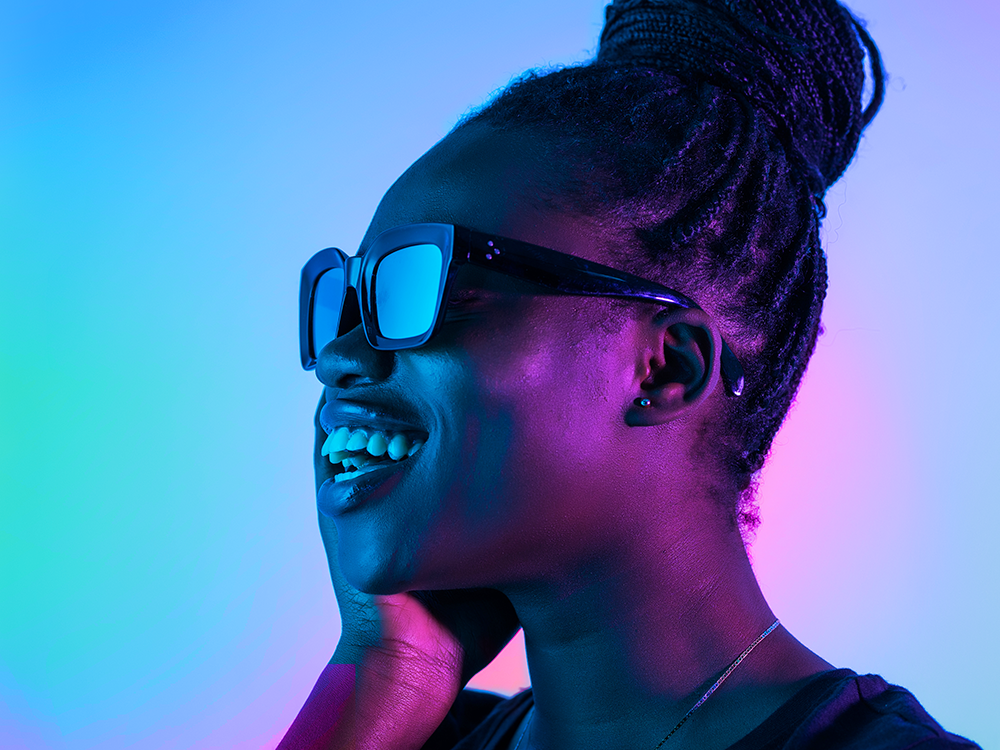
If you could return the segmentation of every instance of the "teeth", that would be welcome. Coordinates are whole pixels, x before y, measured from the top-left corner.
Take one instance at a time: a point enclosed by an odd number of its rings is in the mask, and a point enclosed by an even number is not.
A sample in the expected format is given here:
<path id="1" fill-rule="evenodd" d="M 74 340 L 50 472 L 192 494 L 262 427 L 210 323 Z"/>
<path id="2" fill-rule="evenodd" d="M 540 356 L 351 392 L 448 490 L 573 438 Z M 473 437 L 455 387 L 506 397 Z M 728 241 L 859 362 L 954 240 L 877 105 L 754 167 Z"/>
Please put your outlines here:
<path id="1" fill-rule="evenodd" d="M 321 451 L 321 455 L 326 455 L 345 450 L 347 442 L 349 431 L 346 427 L 342 427 L 329 434 L 325 442 Z"/>
<path id="2" fill-rule="evenodd" d="M 404 434 L 396 434 L 388 444 L 387 449 L 389 456 L 394 460 L 399 460 L 405 456 L 407 456 L 411 446 L 409 439 Z"/>
<path id="3" fill-rule="evenodd" d="M 346 427 L 340 427 L 331 434 L 329 439 L 330 451 L 341 451 L 345 450 L 350 434 L 350 430 Z"/>
<path id="4" fill-rule="evenodd" d="M 369 439 L 368 433 L 364 430 L 358 430 L 352 432 L 346 444 L 346 450 L 353 451 L 357 451 L 364 450 L 367 446 Z"/>
<path id="5" fill-rule="evenodd" d="M 385 437 L 381 433 L 375 432 L 369 439 L 366 446 L 366 451 L 373 456 L 379 457 L 385 454 L 387 450 L 387 442 Z"/>
<path id="6" fill-rule="evenodd" d="M 346 471 L 333 477 L 335 483 L 344 482 L 366 473 L 379 470 L 383 465 L 382 463 L 378 463 L 374 465 L 352 471 Z"/>
<path id="7" fill-rule="evenodd" d="M 418 438 L 413 440 L 405 434 L 399 433 L 390 437 L 384 433 L 364 428 L 351 428 L 342 426 L 331 432 L 324 443 L 321 452 L 333 464 L 342 464 L 344 471 L 348 473 L 355 469 L 359 470 L 371 464 L 384 462 L 385 455 L 394 461 L 399 461 L 414 455 L 423 445 L 424 441 Z"/>
<path id="8" fill-rule="evenodd" d="M 343 459 L 343 466 L 348 469 L 355 468 L 362 468 L 373 461 L 373 457 L 363 454 L 355 454 Z"/>

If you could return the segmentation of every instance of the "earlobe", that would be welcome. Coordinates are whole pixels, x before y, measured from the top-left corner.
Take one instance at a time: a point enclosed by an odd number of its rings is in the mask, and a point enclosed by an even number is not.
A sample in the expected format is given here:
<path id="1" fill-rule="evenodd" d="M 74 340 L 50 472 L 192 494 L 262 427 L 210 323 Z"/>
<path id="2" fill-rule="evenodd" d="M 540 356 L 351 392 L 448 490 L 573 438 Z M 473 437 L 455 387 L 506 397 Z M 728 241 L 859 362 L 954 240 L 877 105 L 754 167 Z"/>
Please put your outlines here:
<path id="1" fill-rule="evenodd" d="M 648 330 L 648 347 L 643 347 L 636 385 L 638 394 L 628 408 L 625 423 L 634 426 L 661 424 L 674 419 L 701 403 L 713 389 L 717 380 L 719 340 L 708 316 L 702 310 L 686 309 L 658 316 L 651 321 Z"/>

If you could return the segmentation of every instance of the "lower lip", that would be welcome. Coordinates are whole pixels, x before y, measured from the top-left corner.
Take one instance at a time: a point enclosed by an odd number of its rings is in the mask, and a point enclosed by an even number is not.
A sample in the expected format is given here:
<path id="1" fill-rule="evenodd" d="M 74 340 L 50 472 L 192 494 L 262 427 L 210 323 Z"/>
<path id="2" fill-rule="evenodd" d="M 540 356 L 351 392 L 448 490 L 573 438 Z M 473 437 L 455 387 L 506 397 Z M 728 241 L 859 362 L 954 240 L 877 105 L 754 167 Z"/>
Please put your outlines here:
<path id="1" fill-rule="evenodd" d="M 408 459 L 399 463 L 387 464 L 383 467 L 362 474 L 354 478 L 337 482 L 331 476 L 320 487 L 317 494 L 317 503 L 319 511 L 329 517 L 335 517 L 360 506 L 373 496 L 371 491 L 391 477 L 399 478 L 400 472 L 412 459 Z"/>

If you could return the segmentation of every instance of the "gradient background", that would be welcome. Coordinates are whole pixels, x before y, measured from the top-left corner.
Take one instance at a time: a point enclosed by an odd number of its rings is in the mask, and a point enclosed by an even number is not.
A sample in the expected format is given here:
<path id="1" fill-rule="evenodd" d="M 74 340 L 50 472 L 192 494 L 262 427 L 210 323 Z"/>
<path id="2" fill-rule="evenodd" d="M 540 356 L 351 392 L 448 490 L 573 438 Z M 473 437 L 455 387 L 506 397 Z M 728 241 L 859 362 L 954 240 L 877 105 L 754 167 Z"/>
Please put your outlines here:
<path id="1" fill-rule="evenodd" d="M 445 133 L 462 113 L 528 66 L 579 60 L 596 47 L 602 0 L 318 2 L 4 0 L 0 14 L 0 741 L 3 748 L 274 748 L 336 646 L 339 623 L 316 523 L 310 460 L 316 381 L 298 368 L 296 301 L 299 268 L 313 251 L 333 243 L 354 250 L 383 191 L 404 168 Z M 823 336 L 796 406 L 777 443 L 761 492 L 764 523 L 752 552 L 765 592 L 785 625 L 828 660 L 904 684 L 948 728 L 996 746 L 1000 617 L 997 489 L 1000 262 L 996 241 L 1000 49 L 1000 10 L 985 0 L 949 4 L 919 0 L 856 0 L 893 74 L 886 102 L 846 178 L 830 192 L 826 237 L 832 276 Z M 528 683 L 517 643 L 473 684 L 509 693 Z"/>

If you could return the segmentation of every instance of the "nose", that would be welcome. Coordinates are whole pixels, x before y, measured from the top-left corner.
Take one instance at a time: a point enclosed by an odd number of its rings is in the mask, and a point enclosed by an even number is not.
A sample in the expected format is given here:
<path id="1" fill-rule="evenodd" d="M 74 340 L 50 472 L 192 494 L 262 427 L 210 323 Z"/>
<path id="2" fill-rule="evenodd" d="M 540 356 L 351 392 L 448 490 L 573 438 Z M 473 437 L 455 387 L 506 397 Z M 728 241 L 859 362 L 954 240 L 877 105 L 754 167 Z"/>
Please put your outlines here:
<path id="1" fill-rule="evenodd" d="M 395 351 L 377 351 L 368 343 L 361 325 L 357 326 L 327 344 L 319 354 L 315 371 L 318 379 L 327 387 L 343 390 L 355 385 L 372 384 L 386 380 L 392 374 L 395 360 Z"/>

